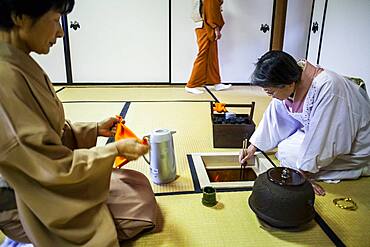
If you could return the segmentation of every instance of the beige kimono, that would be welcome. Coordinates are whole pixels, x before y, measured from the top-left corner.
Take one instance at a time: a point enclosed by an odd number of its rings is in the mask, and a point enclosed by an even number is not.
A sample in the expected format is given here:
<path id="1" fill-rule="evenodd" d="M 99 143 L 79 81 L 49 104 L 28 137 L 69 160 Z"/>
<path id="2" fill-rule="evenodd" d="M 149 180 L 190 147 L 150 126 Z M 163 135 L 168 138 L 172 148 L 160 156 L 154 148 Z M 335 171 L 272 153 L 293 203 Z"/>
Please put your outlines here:
<path id="1" fill-rule="evenodd" d="M 97 123 L 72 124 L 65 121 L 63 108 L 48 78 L 43 71 L 31 57 L 23 52 L 5 43 L 0 43 L 0 126 L 1 130 L 0 145 L 0 173 L 15 191 L 18 211 L 24 229 L 28 237 L 36 247 L 64 246 L 119 246 L 115 224 L 120 225 L 119 221 L 113 221 L 112 216 L 116 218 L 117 213 L 122 215 L 117 217 L 125 219 L 127 211 L 131 211 L 131 216 L 147 223 L 145 227 L 135 229 L 127 234 L 126 239 L 146 228 L 152 228 L 155 215 L 155 200 L 150 185 L 143 175 L 128 170 L 128 175 L 118 172 L 115 176 L 117 186 L 109 191 L 113 160 L 118 153 L 114 143 L 101 147 L 95 147 L 97 135 Z M 118 191 L 123 188 L 130 191 L 143 190 L 134 195 L 134 205 L 129 205 L 127 209 L 117 207 L 117 203 L 120 199 L 125 200 L 131 197 Z M 123 176 L 140 177 L 141 184 L 133 185 L 117 184 Z M 150 203 L 144 203 L 135 197 L 143 193 Z M 110 211 L 106 205 L 109 193 L 117 198 L 108 198 L 113 205 Z M 146 214 L 142 216 L 142 211 L 131 210 L 136 206 L 144 210 Z"/>

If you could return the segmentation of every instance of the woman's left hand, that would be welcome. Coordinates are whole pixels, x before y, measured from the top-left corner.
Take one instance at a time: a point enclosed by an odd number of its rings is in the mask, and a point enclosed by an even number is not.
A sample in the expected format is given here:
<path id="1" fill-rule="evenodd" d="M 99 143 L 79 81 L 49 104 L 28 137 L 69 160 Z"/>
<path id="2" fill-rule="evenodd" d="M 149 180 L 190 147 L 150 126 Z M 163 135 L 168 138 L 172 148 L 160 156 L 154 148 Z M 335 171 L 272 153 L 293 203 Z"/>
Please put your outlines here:
<path id="1" fill-rule="evenodd" d="M 318 184 L 313 180 L 310 180 L 310 182 L 313 188 L 315 194 L 320 196 L 324 196 L 326 193 L 323 187 Z"/>
<path id="2" fill-rule="evenodd" d="M 313 173 L 308 172 L 301 170 L 298 171 L 311 183 L 311 184 L 315 194 L 320 196 L 324 196 L 326 193 L 324 188 L 315 182 L 315 180 L 311 177 L 313 177 Z"/>
<path id="3" fill-rule="evenodd" d="M 111 117 L 109 118 L 104 120 L 98 123 L 98 136 L 111 137 L 115 135 L 116 131 L 116 125 L 118 122 L 118 121 L 115 117 Z"/>
<path id="4" fill-rule="evenodd" d="M 214 29 L 215 35 L 215 40 L 217 40 L 221 39 L 221 37 L 222 35 L 219 27 L 217 27 Z"/>

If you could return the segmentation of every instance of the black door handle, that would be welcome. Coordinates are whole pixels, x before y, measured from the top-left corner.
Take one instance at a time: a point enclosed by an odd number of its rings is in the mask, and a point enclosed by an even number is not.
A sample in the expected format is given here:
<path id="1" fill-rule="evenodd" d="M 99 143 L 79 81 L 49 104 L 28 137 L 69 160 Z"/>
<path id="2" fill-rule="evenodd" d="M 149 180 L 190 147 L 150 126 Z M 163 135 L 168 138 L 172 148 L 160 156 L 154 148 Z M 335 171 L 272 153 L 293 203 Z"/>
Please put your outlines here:
<path id="1" fill-rule="evenodd" d="M 270 28 L 268 24 L 261 24 L 260 31 L 264 32 L 265 33 L 270 30 Z"/>
<path id="2" fill-rule="evenodd" d="M 76 30 L 81 27 L 79 23 L 76 21 L 72 22 L 71 20 L 70 27 L 71 28 L 75 30 Z"/>
<path id="3" fill-rule="evenodd" d="M 312 26 L 312 32 L 315 33 L 318 31 L 319 27 L 318 22 L 315 21 Z"/>

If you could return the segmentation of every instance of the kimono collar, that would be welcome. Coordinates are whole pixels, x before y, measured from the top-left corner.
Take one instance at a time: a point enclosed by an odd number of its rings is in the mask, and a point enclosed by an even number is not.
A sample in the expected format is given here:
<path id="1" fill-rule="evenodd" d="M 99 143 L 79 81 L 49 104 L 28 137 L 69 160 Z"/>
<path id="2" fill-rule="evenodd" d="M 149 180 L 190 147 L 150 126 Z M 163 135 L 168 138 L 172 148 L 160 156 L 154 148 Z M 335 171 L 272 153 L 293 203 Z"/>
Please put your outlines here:
<path id="1" fill-rule="evenodd" d="M 30 55 L 19 49 L 9 44 L 4 42 L 0 42 L 0 60 L 6 61 L 15 66 L 20 68 L 27 73 L 28 76 L 32 77 L 38 81 L 45 81 L 45 73 L 43 70 L 35 61 Z"/>
<path id="2" fill-rule="evenodd" d="M 313 80 L 317 75 L 323 71 L 323 69 L 315 66 L 311 64 L 307 61 L 305 61 L 304 66 L 302 73 L 300 82 L 296 83 L 296 86 L 293 99 L 290 99 L 286 100 L 286 104 L 291 110 L 291 112 L 301 112 L 303 111 L 303 107 L 304 101 L 308 91 L 311 86 Z"/>

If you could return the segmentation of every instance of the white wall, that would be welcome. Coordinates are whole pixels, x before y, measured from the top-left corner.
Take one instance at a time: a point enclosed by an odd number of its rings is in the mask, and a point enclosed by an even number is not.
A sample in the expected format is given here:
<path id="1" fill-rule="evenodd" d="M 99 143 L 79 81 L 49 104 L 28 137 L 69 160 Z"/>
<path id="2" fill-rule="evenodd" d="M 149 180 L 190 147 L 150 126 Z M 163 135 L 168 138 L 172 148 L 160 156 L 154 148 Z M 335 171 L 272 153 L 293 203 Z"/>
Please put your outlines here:
<path id="1" fill-rule="evenodd" d="M 107 2 L 96 0 L 79 0 L 74 10 L 69 16 L 69 21 L 79 20 L 81 28 L 76 31 L 69 29 L 70 36 L 73 77 L 75 82 L 163 82 L 184 83 L 188 80 L 197 51 L 196 41 L 193 24 L 190 17 L 191 7 L 191 0 L 111 0 Z M 271 31 L 267 33 L 259 32 L 260 24 L 269 24 L 271 29 L 273 0 L 227 0 L 223 6 L 226 25 L 222 31 L 223 37 L 219 43 L 219 53 L 222 81 L 235 83 L 248 82 L 257 58 L 269 49 Z M 322 47 L 320 64 L 339 73 L 363 78 L 367 84 L 368 91 L 370 94 L 369 44 L 370 4 L 369 0 L 329 0 Z M 304 57 L 306 46 L 307 33 L 311 29 L 308 23 L 310 17 L 312 0 L 290 0 L 288 4 L 284 49 L 297 58 Z M 48 56 L 33 55 L 50 76 L 53 82 L 66 82 L 66 77 L 62 42 L 61 38 Z M 319 31 L 315 34 L 311 33 L 308 60 L 315 64 L 317 56 L 321 30 L 323 11 L 325 0 L 315 0 L 313 19 L 319 22 Z M 171 30 L 169 30 L 169 3 L 171 3 Z M 169 60 L 170 37 L 171 39 L 171 65 Z M 172 75 L 169 79 L 169 69 Z"/>
<path id="2" fill-rule="evenodd" d="M 49 54 L 45 55 L 40 55 L 35 53 L 31 53 L 31 55 L 40 65 L 43 69 L 48 75 L 52 83 L 67 83 L 66 74 L 65 59 L 64 52 L 63 39 L 61 38 L 59 39 L 58 39 L 56 44 L 52 47 L 51 48 Z"/>
<path id="3" fill-rule="evenodd" d="M 192 0 L 171 0 L 171 81 L 174 83 L 186 83 L 190 76 L 194 59 L 197 53 L 196 38 L 194 31 L 194 23 L 190 17 L 192 8 Z"/>
<path id="4" fill-rule="evenodd" d="M 313 0 L 292 0 L 288 1 L 285 30 L 284 39 L 284 43 L 283 50 L 292 55 L 296 59 L 304 59 L 306 55 L 307 46 L 308 38 L 308 34 L 310 30 L 310 23 L 312 3 Z"/>
<path id="5" fill-rule="evenodd" d="M 72 70 L 74 82 L 108 82 L 127 83 L 164 82 L 169 82 L 169 0 L 111 0 L 107 1 L 95 0 L 78 0 L 74 9 L 68 17 L 70 21 L 79 21 L 81 28 L 76 30 L 69 29 L 70 38 Z"/>
<path id="6" fill-rule="evenodd" d="M 226 23 L 223 30 L 223 37 L 219 44 L 220 63 L 221 77 L 224 82 L 245 83 L 250 81 L 250 77 L 255 67 L 254 65 L 259 57 L 269 50 L 271 33 L 273 9 L 273 0 L 226 0 L 223 7 L 224 11 L 223 15 Z M 271 30 L 265 33 L 260 30 L 261 24 L 268 24 Z"/>
<path id="7" fill-rule="evenodd" d="M 223 6 L 223 14 L 225 21 L 225 25 L 222 31 L 222 38 L 219 42 L 219 57 L 221 78 L 223 82 L 242 83 L 249 82 L 249 78 L 254 68 L 254 64 L 261 55 L 269 50 L 271 31 L 264 33 L 259 30 L 262 24 L 268 24 L 271 29 L 272 17 L 273 0 L 226 0 Z M 186 83 L 190 77 L 191 71 L 197 52 L 197 46 L 194 25 L 190 17 L 192 0 L 172 0 L 171 5 L 172 9 L 171 30 L 171 81 L 174 83 Z"/>
<path id="8" fill-rule="evenodd" d="M 344 75 L 358 77 L 362 78 L 366 84 L 368 93 L 370 96 L 370 27 L 370 0 L 354 0 L 350 1 L 344 0 L 329 0 L 328 4 L 325 24 L 320 59 L 320 65 Z"/>

